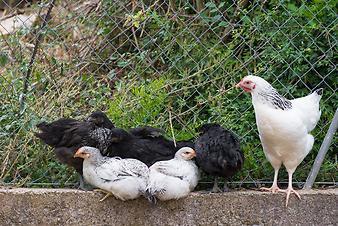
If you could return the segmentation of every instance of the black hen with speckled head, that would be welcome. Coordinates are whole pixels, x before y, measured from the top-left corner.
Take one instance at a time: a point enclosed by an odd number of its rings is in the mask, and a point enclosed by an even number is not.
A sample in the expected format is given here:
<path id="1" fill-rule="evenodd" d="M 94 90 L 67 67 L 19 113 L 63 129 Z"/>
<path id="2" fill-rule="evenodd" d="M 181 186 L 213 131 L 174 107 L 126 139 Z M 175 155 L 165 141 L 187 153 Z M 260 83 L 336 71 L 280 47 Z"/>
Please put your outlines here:
<path id="1" fill-rule="evenodd" d="M 196 161 L 199 167 L 206 173 L 211 176 L 215 176 L 215 181 L 213 191 L 215 192 L 220 191 L 218 184 L 217 177 L 221 177 L 228 178 L 232 176 L 237 172 L 242 169 L 244 162 L 244 155 L 240 148 L 240 144 L 239 140 L 236 135 L 232 132 L 223 128 L 218 124 L 206 124 L 201 127 L 201 133 L 199 137 L 195 140 Z M 225 182 L 224 191 L 228 190 Z"/>
<path id="2" fill-rule="evenodd" d="M 62 118 L 52 122 L 51 123 L 43 122 L 36 126 L 41 131 L 34 134 L 36 136 L 48 145 L 54 148 L 54 152 L 57 158 L 60 162 L 72 167 L 82 176 L 82 175 L 83 159 L 73 157 L 76 151 L 83 146 L 92 146 L 104 151 L 110 146 L 111 142 L 110 137 L 111 129 L 114 128 L 114 125 L 103 112 L 98 111 L 93 113 L 84 121 L 66 118 Z M 84 188 L 82 177 L 81 176 L 80 187 Z"/>

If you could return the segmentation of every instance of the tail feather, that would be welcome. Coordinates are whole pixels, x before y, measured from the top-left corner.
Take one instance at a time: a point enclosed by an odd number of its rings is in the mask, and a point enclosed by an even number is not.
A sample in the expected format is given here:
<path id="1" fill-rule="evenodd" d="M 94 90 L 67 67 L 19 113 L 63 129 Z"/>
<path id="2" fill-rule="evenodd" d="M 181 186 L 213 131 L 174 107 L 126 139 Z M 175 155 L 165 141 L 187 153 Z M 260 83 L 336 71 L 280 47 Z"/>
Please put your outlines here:
<path id="1" fill-rule="evenodd" d="M 144 194 L 145 197 L 152 205 L 156 205 L 157 201 L 156 197 L 154 196 L 152 192 L 148 189 L 147 189 Z"/>
<path id="2" fill-rule="evenodd" d="M 320 118 L 321 112 L 319 103 L 322 97 L 323 91 L 321 87 L 310 94 L 304 97 L 298 98 L 291 100 L 293 107 L 294 108 L 298 110 L 298 115 L 305 125 L 308 132 L 311 132 L 315 127 Z"/>
<path id="3" fill-rule="evenodd" d="M 136 136 L 143 138 L 154 138 L 163 136 L 164 132 L 164 131 L 160 129 L 147 126 L 143 126 L 143 127 L 134 128 L 129 130 L 130 133 Z"/>
<path id="4" fill-rule="evenodd" d="M 323 92 L 323 88 L 318 88 L 320 89 L 315 89 L 317 90 L 313 91 L 317 93 L 317 95 L 322 96 Z"/>
<path id="5" fill-rule="evenodd" d="M 46 122 L 42 122 L 38 124 L 35 126 L 41 130 L 43 130 L 47 128 L 48 123 Z"/>
<path id="6" fill-rule="evenodd" d="M 72 127 L 74 122 L 76 122 L 76 120 L 68 119 L 60 119 L 51 123 L 43 122 L 42 122 L 36 125 L 36 127 L 41 131 L 36 133 L 35 132 L 35 136 L 42 140 L 45 143 L 53 147 L 58 146 L 59 143 L 64 136 L 65 135 L 65 131 Z"/>
<path id="7" fill-rule="evenodd" d="M 47 122 L 42 122 L 36 125 L 36 126 L 40 131 L 41 132 L 36 132 L 33 134 L 45 143 L 51 146 L 55 146 L 59 141 L 60 138 L 57 136 L 53 134 L 53 132 L 52 128 L 49 128 L 50 123 L 49 125 Z"/>

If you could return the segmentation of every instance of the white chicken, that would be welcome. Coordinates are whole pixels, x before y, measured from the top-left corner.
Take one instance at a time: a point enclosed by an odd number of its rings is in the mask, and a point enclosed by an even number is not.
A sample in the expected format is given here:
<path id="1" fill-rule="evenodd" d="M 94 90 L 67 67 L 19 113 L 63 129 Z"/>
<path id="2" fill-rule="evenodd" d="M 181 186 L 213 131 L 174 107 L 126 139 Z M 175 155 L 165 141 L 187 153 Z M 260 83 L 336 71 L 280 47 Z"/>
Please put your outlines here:
<path id="1" fill-rule="evenodd" d="M 287 207 L 290 194 L 294 192 L 299 199 L 300 195 L 292 188 L 292 176 L 298 166 L 312 149 L 314 142 L 314 137 L 310 133 L 315 127 L 320 117 L 321 113 L 319 105 L 323 90 L 318 89 L 308 96 L 291 100 L 286 99 L 281 95 L 265 80 L 259 77 L 250 75 L 243 78 L 236 86 L 241 88 L 245 91 L 251 93 L 253 106 L 255 111 L 256 121 L 262 146 L 266 157 L 274 168 L 274 180 L 271 188 L 262 188 L 262 190 L 271 191 L 272 193 L 279 192 L 283 192 L 287 193 L 286 202 Z M 283 163 L 288 173 L 289 178 L 288 183 L 288 188 L 284 190 L 280 189 L 277 184 L 278 172 Z"/>
<path id="2" fill-rule="evenodd" d="M 103 192 L 108 194 L 99 201 L 104 201 L 108 196 L 113 195 L 117 198 L 123 200 L 123 201 L 136 198 L 145 193 L 149 176 L 149 169 L 145 164 L 138 160 L 134 159 L 123 159 L 116 157 L 111 158 L 102 156 L 99 149 L 85 146 L 78 149 L 74 156 L 75 157 L 79 157 L 84 159 L 83 164 L 83 176 L 86 182 L 96 187 L 100 188 Z"/>
<path id="3" fill-rule="evenodd" d="M 166 161 L 160 161 L 155 163 L 150 167 L 149 180 L 147 191 L 147 196 L 149 201 L 156 203 L 156 198 L 157 198 L 163 201 L 173 199 L 177 199 L 185 197 L 195 188 L 198 182 L 199 175 L 197 166 L 195 164 L 192 160 L 196 155 L 195 151 L 191 148 L 187 147 L 183 147 L 176 152 L 174 158 L 170 160 Z"/>

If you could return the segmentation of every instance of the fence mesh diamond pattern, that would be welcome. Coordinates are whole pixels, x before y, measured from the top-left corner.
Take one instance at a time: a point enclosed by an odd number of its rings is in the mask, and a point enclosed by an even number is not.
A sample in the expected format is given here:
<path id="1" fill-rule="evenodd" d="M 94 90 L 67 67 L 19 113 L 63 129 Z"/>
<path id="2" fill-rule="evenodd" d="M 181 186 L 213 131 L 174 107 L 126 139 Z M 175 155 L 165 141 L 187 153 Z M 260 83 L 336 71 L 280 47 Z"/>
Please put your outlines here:
<path id="1" fill-rule="evenodd" d="M 0 178 L 3 183 L 21 186 L 69 186 L 77 180 L 76 173 L 56 161 L 52 150 L 41 143 L 34 137 L 35 125 L 42 120 L 52 121 L 61 117 L 83 118 L 96 109 L 104 110 L 118 127 L 127 128 L 148 125 L 165 129 L 169 138 L 173 136 L 168 122 L 172 121 L 174 138 L 178 140 L 196 137 L 198 128 L 205 122 L 217 122 L 235 132 L 241 139 L 241 145 L 246 157 L 245 168 L 232 179 L 232 186 L 251 186 L 272 181 L 272 168 L 262 152 L 250 97 L 239 90 L 233 88 L 238 81 L 247 74 L 259 75 L 268 81 L 287 98 L 301 97 L 320 87 L 324 88 L 324 95 L 321 104 L 322 114 L 320 122 L 312 133 L 315 137 L 314 148 L 297 170 L 294 177 L 297 182 L 304 182 L 331 121 L 337 105 L 337 15 L 337 4 L 334 0 L 300 1 L 255 1 L 159 0 L 153 1 L 143 0 L 34 1 L 0 0 L 0 98 L 1 102 L 0 109 Z M 317 179 L 317 186 L 337 184 L 337 136 L 335 136 Z M 211 182 L 208 177 L 204 177 L 201 184 Z M 279 176 L 286 181 L 288 175 L 284 172 Z"/>

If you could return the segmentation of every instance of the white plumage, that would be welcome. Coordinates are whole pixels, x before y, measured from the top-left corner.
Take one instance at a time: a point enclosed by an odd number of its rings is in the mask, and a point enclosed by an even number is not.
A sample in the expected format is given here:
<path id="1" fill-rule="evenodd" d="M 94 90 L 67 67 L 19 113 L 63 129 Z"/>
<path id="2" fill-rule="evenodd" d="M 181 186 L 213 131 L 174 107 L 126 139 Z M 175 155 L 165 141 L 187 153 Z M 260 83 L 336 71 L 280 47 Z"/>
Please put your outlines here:
<path id="1" fill-rule="evenodd" d="M 166 161 L 161 161 L 157 162 L 150 167 L 149 180 L 147 191 L 149 200 L 155 203 L 157 198 L 163 201 L 173 199 L 177 199 L 185 197 L 197 186 L 199 176 L 197 167 L 191 159 L 195 156 L 195 151 L 188 147 L 183 147 L 177 151 L 174 158 L 170 160 Z"/>
<path id="2" fill-rule="evenodd" d="M 83 166 L 83 178 L 90 184 L 99 188 L 108 193 L 108 195 L 99 201 L 102 201 L 111 194 L 119 199 L 124 200 L 134 199 L 145 193 L 149 175 L 149 170 L 147 166 L 139 160 L 133 159 L 123 159 L 116 157 L 111 158 L 102 156 L 99 149 L 91 147 L 81 147 L 73 157 L 80 157 L 84 159 Z"/>
<path id="3" fill-rule="evenodd" d="M 275 170 L 274 181 L 271 188 L 261 188 L 269 191 L 274 192 L 287 192 L 286 206 L 288 205 L 288 201 L 290 193 L 294 193 L 300 198 L 299 194 L 292 188 L 292 176 L 297 167 L 303 160 L 311 150 L 314 143 L 314 137 L 310 133 L 315 127 L 320 117 L 321 113 L 319 107 L 319 103 L 322 93 L 322 89 L 317 90 L 308 96 L 291 100 L 288 100 L 279 94 L 268 82 L 261 78 L 256 76 L 245 76 L 237 86 L 241 87 L 245 91 L 251 93 L 253 106 L 255 111 L 256 121 L 260 137 L 265 155 Z M 289 175 L 289 184 L 286 190 L 279 189 L 277 183 L 278 171 L 283 163 Z"/>

